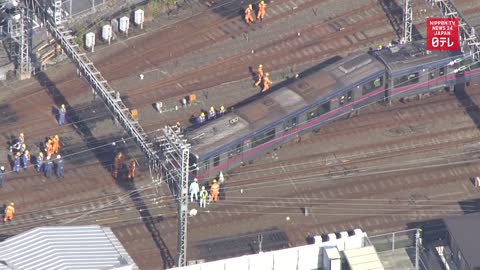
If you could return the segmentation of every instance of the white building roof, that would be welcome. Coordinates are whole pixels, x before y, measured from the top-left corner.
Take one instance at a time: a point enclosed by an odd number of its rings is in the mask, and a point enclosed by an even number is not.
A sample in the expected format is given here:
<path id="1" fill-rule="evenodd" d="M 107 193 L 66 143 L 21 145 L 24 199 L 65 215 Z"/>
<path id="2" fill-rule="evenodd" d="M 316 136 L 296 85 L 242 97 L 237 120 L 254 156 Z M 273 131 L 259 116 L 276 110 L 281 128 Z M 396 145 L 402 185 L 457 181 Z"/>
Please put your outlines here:
<path id="1" fill-rule="evenodd" d="M 0 270 L 46 270 L 99 269 L 103 270 L 112 269 L 138 269 L 133 260 L 128 254 L 120 242 L 109 228 L 96 225 L 90 226 L 62 226 L 42 227 L 36 228 L 18 235 L 11 237 L 0 243 Z"/>
<path id="2" fill-rule="evenodd" d="M 346 259 L 350 266 L 351 270 L 385 270 L 380 260 L 374 247 L 372 246 L 366 246 L 366 247 L 348 250 L 345 250 L 344 253 Z"/>

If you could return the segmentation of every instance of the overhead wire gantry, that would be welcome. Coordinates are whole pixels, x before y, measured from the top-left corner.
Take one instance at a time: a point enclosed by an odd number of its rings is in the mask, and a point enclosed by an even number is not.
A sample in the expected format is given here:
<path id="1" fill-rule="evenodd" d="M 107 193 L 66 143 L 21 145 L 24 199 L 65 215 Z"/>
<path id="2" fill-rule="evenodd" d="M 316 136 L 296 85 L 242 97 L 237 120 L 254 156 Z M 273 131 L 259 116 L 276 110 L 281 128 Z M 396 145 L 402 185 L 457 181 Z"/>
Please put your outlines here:
<path id="1" fill-rule="evenodd" d="M 117 121 L 134 137 L 137 144 L 148 158 L 150 171 L 154 185 L 157 186 L 165 175 L 170 185 L 179 187 L 172 190 L 176 196 L 178 208 L 178 217 L 177 266 L 186 266 L 186 264 L 188 193 L 189 151 L 189 146 L 186 141 L 178 131 L 174 130 L 170 127 L 163 129 L 163 134 L 156 140 L 162 143 L 160 146 L 167 152 L 158 151 L 156 146 L 138 122 L 132 115 L 130 111 L 121 99 L 120 94 L 110 87 L 106 79 L 102 76 L 100 72 L 89 59 L 86 54 L 81 52 L 79 46 L 76 42 L 71 30 L 64 29 L 62 25 L 61 1 L 57 0 L 52 0 L 53 14 L 49 15 L 44 9 L 44 15 L 47 19 L 46 26 L 65 52 L 72 60 L 76 64 L 78 72 L 83 74 L 95 92 L 104 102 Z M 175 164 L 179 165 L 176 167 L 171 167 Z"/>
<path id="2" fill-rule="evenodd" d="M 469 55 L 476 61 L 480 60 L 480 43 L 474 27 L 468 23 L 464 16 L 455 5 L 449 0 L 434 0 L 434 2 L 442 11 L 443 16 L 451 18 L 457 18 L 459 22 L 460 45 L 465 55 Z M 463 50 L 469 49 L 468 54 Z"/>

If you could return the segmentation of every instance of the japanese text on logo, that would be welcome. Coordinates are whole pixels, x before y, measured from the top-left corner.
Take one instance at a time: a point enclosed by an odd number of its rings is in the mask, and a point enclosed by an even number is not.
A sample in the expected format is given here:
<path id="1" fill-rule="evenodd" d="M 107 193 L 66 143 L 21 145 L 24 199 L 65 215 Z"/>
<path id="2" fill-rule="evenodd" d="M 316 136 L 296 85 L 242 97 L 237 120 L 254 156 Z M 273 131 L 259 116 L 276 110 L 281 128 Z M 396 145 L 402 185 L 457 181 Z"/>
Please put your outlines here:
<path id="1" fill-rule="evenodd" d="M 427 18 L 427 50 L 460 50 L 459 41 L 459 30 L 458 32 L 459 24 L 457 18 Z"/>

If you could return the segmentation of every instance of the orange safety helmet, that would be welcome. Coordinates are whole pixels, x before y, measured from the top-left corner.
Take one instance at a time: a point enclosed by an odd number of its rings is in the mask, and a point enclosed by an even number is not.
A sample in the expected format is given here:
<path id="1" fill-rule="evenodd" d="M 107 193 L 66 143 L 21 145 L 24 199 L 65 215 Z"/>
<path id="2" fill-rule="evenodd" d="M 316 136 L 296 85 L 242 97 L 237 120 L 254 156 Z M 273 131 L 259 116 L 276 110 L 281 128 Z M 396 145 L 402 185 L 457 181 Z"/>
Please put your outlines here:
<path id="1" fill-rule="evenodd" d="M 215 179 L 214 178 L 212 182 L 215 183 L 218 181 Z"/>
<path id="2" fill-rule="evenodd" d="M 57 135 L 53 136 L 57 139 L 59 139 L 59 135 Z"/>
<path id="3" fill-rule="evenodd" d="M 259 68 L 263 68 L 263 65 L 261 64 L 259 64 Z"/>
<path id="4" fill-rule="evenodd" d="M 265 75 L 265 76 L 269 76 L 269 75 L 268 71 Z"/>
<path id="5" fill-rule="evenodd" d="M 266 3 L 262 0 L 260 3 L 260 5 L 264 5 Z"/>

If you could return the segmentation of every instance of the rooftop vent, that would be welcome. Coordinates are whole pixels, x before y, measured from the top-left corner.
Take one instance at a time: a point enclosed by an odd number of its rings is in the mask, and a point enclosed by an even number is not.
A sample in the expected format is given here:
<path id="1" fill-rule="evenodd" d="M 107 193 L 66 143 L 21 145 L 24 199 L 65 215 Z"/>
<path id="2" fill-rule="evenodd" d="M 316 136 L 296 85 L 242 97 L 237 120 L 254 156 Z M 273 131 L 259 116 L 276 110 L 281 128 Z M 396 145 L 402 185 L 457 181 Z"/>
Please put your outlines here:
<path id="1" fill-rule="evenodd" d="M 372 62 L 372 59 L 368 56 L 370 55 L 361 55 L 347 62 L 340 66 L 339 67 L 340 70 L 346 74 L 353 72 L 353 71 L 362 67 Z"/>
<path id="2" fill-rule="evenodd" d="M 231 119 L 230 118 L 229 123 L 230 125 L 234 125 L 238 123 L 239 119 L 238 117 L 235 117 Z"/>

